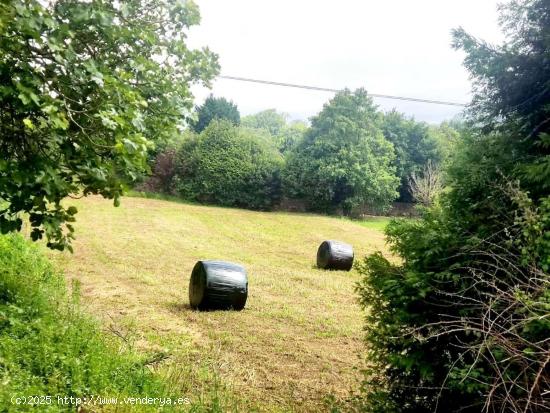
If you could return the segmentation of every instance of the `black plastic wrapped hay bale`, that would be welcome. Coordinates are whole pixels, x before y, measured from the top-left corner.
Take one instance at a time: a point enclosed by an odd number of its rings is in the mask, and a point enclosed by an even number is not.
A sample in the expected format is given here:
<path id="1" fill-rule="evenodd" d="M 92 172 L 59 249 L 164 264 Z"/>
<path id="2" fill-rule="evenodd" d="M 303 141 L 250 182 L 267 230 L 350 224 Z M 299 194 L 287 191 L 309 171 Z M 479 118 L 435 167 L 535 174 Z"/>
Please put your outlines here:
<path id="1" fill-rule="evenodd" d="M 242 310 L 246 303 L 248 292 L 248 285 L 247 274 L 245 268 L 237 264 L 221 261 L 204 260 L 196 263 L 192 272 L 189 287 L 189 299 L 191 307 L 201 310 L 220 309 L 227 309 Z"/>
<path id="2" fill-rule="evenodd" d="M 354 257 L 353 247 L 350 245 L 339 241 L 329 240 L 323 242 L 319 247 L 317 254 L 317 266 L 322 269 L 337 270 L 341 270 L 348 271 L 352 268 Z"/>

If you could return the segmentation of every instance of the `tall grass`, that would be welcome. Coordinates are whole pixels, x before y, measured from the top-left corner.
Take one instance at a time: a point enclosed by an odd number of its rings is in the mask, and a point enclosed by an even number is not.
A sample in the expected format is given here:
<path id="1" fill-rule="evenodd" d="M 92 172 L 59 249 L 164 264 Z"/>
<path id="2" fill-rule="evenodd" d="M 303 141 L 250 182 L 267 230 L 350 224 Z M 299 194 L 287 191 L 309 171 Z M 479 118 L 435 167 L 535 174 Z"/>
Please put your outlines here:
<path id="1" fill-rule="evenodd" d="M 80 311 L 76 297 L 68 297 L 63 280 L 37 248 L 18 236 L 0 236 L 0 382 L 0 411 L 29 411 L 33 407 L 26 402 L 31 396 L 52 396 L 52 401 L 36 398 L 33 402 L 41 403 L 41 411 L 75 411 L 75 405 L 58 403 L 58 397 L 121 396 L 130 396 L 134 397 L 159 395 L 162 391 L 162 383 L 155 378 L 136 354 L 129 352 L 119 352 L 115 342 L 102 335 L 95 322 Z"/>

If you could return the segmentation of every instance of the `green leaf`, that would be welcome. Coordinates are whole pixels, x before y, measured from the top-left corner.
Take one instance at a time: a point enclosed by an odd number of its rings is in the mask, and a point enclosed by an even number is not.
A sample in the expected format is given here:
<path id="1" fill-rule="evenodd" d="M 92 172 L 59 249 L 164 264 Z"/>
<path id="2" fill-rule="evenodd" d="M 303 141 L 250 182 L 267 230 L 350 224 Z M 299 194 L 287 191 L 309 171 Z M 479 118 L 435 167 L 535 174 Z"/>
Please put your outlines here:
<path id="1" fill-rule="evenodd" d="M 23 122 L 26 128 L 30 130 L 34 130 L 35 128 L 34 124 L 32 122 L 29 118 L 25 118 L 24 117 Z"/>

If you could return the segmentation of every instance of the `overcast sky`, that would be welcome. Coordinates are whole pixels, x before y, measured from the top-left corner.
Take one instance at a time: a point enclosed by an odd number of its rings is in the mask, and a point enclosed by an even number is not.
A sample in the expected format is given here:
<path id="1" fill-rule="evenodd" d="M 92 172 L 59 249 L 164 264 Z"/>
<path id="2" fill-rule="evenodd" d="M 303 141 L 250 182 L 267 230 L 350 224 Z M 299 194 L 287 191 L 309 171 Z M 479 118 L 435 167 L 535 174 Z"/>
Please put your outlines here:
<path id="1" fill-rule="evenodd" d="M 462 66 L 463 53 L 451 49 L 451 29 L 461 26 L 473 35 L 491 42 L 502 41 L 497 22 L 497 5 L 501 1 L 489 0 L 343 0 L 333 1 L 311 0 L 196 0 L 201 10 L 201 25 L 192 28 L 189 34 L 189 43 L 192 47 L 207 46 L 219 55 L 221 74 L 338 89 L 363 87 L 372 93 L 461 102 L 469 102 L 470 84 L 467 73 Z M 331 93 L 273 86 L 219 79 L 214 82 L 212 91 L 199 87 L 192 88 L 199 104 L 210 93 L 230 99 L 237 104 L 242 116 L 269 108 L 288 113 L 295 119 L 306 119 L 319 112 L 323 104 L 333 97 Z M 417 119 L 433 123 L 452 118 L 461 110 L 457 107 L 405 102 L 378 98 L 374 101 L 384 110 L 395 108 Z"/>

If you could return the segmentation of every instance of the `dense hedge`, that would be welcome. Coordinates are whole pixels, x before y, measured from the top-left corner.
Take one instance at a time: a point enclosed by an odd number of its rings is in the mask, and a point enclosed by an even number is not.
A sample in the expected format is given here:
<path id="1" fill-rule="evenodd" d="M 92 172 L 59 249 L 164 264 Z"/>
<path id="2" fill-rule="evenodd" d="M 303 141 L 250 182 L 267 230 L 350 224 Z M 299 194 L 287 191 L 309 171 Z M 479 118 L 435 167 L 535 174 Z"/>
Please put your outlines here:
<path id="1" fill-rule="evenodd" d="M 172 182 L 172 191 L 185 199 L 227 206 L 234 206 L 255 209 L 268 209 L 278 201 L 281 195 L 280 172 L 283 162 L 281 155 L 269 140 L 249 130 L 237 127 L 227 121 L 214 120 L 200 135 L 196 135 L 185 141 L 176 154 L 175 165 L 175 172 Z"/>
<path id="2" fill-rule="evenodd" d="M 419 221 L 393 221 L 385 231 L 391 250 L 403 260 L 403 264 L 393 264 L 380 254 L 371 255 L 358 267 L 365 276 L 359 287 L 361 301 L 367 310 L 366 321 L 369 360 L 374 367 L 366 376 L 367 411 L 384 412 L 444 412 L 521 411 L 535 412 L 550 408 L 543 394 L 550 389 L 550 377 L 548 373 L 550 324 L 550 196 L 535 202 L 514 184 L 498 179 L 498 169 L 483 161 L 492 150 L 487 150 L 486 142 L 470 143 L 464 160 L 457 161 L 456 172 L 450 171 L 451 192 L 442 199 L 442 205 L 426 210 Z"/>

